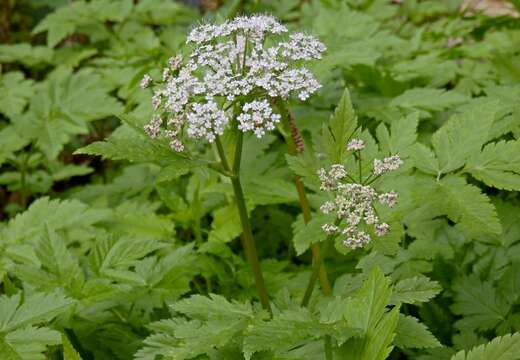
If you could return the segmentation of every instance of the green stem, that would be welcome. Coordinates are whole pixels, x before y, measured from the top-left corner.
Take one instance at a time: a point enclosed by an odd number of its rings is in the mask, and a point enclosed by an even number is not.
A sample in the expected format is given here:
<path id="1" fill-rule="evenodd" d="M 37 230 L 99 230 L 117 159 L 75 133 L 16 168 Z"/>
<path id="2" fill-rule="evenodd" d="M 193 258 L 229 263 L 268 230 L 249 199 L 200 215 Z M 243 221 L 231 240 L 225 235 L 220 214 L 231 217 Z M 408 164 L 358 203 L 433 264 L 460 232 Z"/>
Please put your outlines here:
<path id="1" fill-rule="evenodd" d="M 331 337 L 330 335 L 326 335 L 324 339 L 325 355 L 326 360 L 333 360 L 333 356 L 331 342 Z"/>
<path id="2" fill-rule="evenodd" d="M 248 216 L 245 200 L 239 176 L 243 139 L 243 133 L 238 131 L 238 137 L 235 150 L 235 154 L 233 168 L 233 175 L 231 179 L 238 210 L 243 232 L 241 237 L 244 250 L 247 259 L 254 275 L 255 283 L 256 288 L 260 302 L 263 308 L 272 316 L 272 312 L 260 265 L 257 254 L 250 222 Z M 231 171 L 230 167 L 225 154 L 224 149 L 218 136 L 216 142 L 217 147 L 224 169 Z"/>
<path id="3" fill-rule="evenodd" d="M 362 181 L 362 163 L 361 152 L 359 149 L 357 152 L 358 156 L 358 160 L 359 178 L 359 182 L 361 185 Z"/>
<path id="4" fill-rule="evenodd" d="M 284 133 L 283 135 L 287 145 L 289 154 L 296 155 L 304 151 L 304 143 L 300 132 L 293 120 L 292 114 L 290 112 L 279 100 L 275 102 L 286 121 L 286 125 L 291 136 Z M 320 265 L 318 274 L 322 291 L 325 296 L 330 296 L 332 293 L 332 289 L 330 284 L 325 266 L 322 261 L 320 247 L 315 241 L 311 245 L 311 249 L 313 260 L 313 264 L 319 261 Z M 304 223 L 307 224 L 311 221 L 311 208 L 308 200 L 303 182 L 299 176 L 295 176 L 295 184 L 298 194 L 300 206 L 302 210 Z"/>

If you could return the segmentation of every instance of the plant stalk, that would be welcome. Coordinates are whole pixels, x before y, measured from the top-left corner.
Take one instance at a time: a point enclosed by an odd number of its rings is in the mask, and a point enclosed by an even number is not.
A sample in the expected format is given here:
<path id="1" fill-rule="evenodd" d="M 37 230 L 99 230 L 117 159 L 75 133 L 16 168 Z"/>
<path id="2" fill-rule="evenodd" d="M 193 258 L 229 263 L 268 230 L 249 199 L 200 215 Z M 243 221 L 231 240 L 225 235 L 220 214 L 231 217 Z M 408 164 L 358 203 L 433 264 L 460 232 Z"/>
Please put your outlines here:
<path id="1" fill-rule="evenodd" d="M 272 312 L 269 300 L 255 246 L 251 225 L 249 220 L 244 196 L 239 174 L 242 150 L 243 136 L 243 132 L 238 132 L 238 137 L 235 149 L 233 168 L 231 169 L 221 142 L 218 136 L 216 142 L 218 152 L 221 159 L 222 165 L 226 171 L 232 172 L 231 180 L 243 231 L 241 236 L 243 248 L 248 262 L 254 275 L 256 289 L 262 307 L 272 316 Z"/>
<path id="2" fill-rule="evenodd" d="M 289 110 L 278 102 L 276 102 L 286 121 L 291 135 L 290 137 L 284 135 L 288 148 L 289 154 L 296 155 L 304 151 L 304 141 L 298 128 L 293 119 L 292 115 Z M 317 262 L 320 264 L 318 274 L 322 291 L 325 296 L 330 296 L 332 292 L 325 265 L 323 263 L 321 256 L 321 251 L 319 246 L 315 241 L 311 245 L 313 264 Z M 295 176 L 295 184 L 297 191 L 300 205 L 303 215 L 304 223 L 308 224 L 311 219 L 311 208 L 308 200 L 303 182 L 299 176 Z"/>

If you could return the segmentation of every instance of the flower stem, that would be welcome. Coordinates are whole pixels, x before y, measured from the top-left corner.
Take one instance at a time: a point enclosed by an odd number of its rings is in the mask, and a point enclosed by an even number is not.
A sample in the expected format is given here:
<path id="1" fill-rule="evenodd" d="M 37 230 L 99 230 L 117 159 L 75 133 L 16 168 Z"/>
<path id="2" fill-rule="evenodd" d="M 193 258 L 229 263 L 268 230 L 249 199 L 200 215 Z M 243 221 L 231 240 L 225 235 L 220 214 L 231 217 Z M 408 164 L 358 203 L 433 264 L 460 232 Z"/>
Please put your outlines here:
<path id="1" fill-rule="evenodd" d="M 326 360 L 333 360 L 333 356 L 331 342 L 331 337 L 330 335 L 326 335 L 324 339 L 325 345 L 324 343 L 325 349 L 325 356 Z"/>
<path id="2" fill-rule="evenodd" d="M 245 200 L 239 176 L 241 156 L 242 152 L 243 133 L 238 131 L 238 137 L 235 150 L 233 168 L 231 169 L 229 164 L 223 146 L 218 136 L 216 140 L 217 149 L 224 169 L 232 172 L 231 180 L 234 192 L 243 232 L 241 238 L 245 254 L 254 275 L 255 283 L 256 288 L 260 302 L 263 308 L 272 316 L 272 312 L 269 300 L 257 254 L 250 222 L 248 216 Z"/>
<path id="3" fill-rule="evenodd" d="M 291 135 L 290 137 L 283 134 L 285 140 L 287 144 L 289 154 L 296 155 L 304 151 L 304 142 L 300 132 L 293 119 L 291 112 L 279 101 L 275 102 L 286 121 L 286 124 Z M 319 263 L 319 270 L 318 274 L 322 291 L 325 296 L 330 296 L 332 291 L 325 266 L 322 261 L 320 247 L 315 241 L 311 245 L 311 249 L 313 260 L 313 264 Z M 300 206 L 303 214 L 304 223 L 308 224 L 311 219 L 311 210 L 303 182 L 299 176 L 295 176 L 295 184 L 298 194 Z M 313 285 L 314 285 L 315 280 L 314 278 Z"/>

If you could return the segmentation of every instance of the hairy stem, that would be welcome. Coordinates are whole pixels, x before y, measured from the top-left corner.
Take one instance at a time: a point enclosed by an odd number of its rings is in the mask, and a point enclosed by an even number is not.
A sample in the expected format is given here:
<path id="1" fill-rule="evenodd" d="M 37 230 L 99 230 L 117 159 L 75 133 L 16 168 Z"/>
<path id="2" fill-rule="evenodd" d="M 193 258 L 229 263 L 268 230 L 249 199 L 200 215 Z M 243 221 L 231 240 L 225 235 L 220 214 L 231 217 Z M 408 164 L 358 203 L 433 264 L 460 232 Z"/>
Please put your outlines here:
<path id="1" fill-rule="evenodd" d="M 245 200 L 239 176 L 241 156 L 242 152 L 243 133 L 239 131 L 235 151 L 233 168 L 231 169 L 221 142 L 217 136 L 216 141 L 217 149 L 224 169 L 232 172 L 231 180 L 239 214 L 243 232 L 241 237 L 244 250 L 247 259 L 254 275 L 256 289 L 262 307 L 272 315 L 272 311 L 257 254 L 250 222 L 248 216 Z"/>
<path id="2" fill-rule="evenodd" d="M 276 102 L 283 116 L 287 123 L 291 136 L 289 137 L 284 135 L 288 147 L 288 151 L 291 155 L 295 155 L 304 151 L 304 141 L 298 128 L 293 119 L 292 115 L 289 110 L 278 102 Z M 325 296 L 330 296 L 332 291 L 325 266 L 322 261 L 320 248 L 317 243 L 313 242 L 311 245 L 311 249 L 313 260 L 313 264 L 319 263 L 320 265 L 318 274 L 322 291 Z M 311 208 L 308 200 L 303 182 L 299 176 L 295 176 L 295 184 L 297 191 L 300 205 L 303 215 L 304 223 L 308 224 L 311 219 Z"/>

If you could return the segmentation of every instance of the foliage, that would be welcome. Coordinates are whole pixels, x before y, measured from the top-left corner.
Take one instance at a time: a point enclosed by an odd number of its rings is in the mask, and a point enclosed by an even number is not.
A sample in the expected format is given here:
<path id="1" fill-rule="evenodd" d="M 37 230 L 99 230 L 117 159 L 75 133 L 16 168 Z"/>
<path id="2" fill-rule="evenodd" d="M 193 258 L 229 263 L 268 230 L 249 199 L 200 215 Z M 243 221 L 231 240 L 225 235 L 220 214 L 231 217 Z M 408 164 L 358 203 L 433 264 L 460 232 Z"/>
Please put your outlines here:
<path id="1" fill-rule="evenodd" d="M 493 18 L 477 12 L 460 13 L 460 0 L 407 0 L 226 1 L 218 10 L 198 9 L 181 1 L 157 0 L 9 1 L 11 41 L 0 47 L 0 359 L 321 359 L 520 360 L 520 204 L 517 192 L 520 188 L 520 29 L 518 20 L 509 15 Z M 151 93 L 138 87 L 145 72 L 157 79 L 169 56 L 186 53 L 185 34 L 196 22 L 228 19 L 239 13 L 273 13 L 291 29 L 312 33 L 327 45 L 327 53 L 311 67 L 323 86 L 309 101 L 287 104 L 304 139 L 305 152 L 291 154 L 284 138 L 289 131 L 282 127 L 260 139 L 245 135 L 240 173 L 247 208 L 273 310 L 272 317 L 258 305 L 251 270 L 240 247 L 240 220 L 231 183 L 222 173 L 214 147 L 191 144 L 189 154 L 172 152 L 166 142 L 150 141 L 142 129 L 152 116 Z M 325 199 L 316 171 L 340 163 L 357 175 L 356 158 L 344 146 L 353 137 L 364 140 L 362 171 L 373 169 L 373 159 L 399 154 L 405 163 L 400 170 L 376 181 L 378 189 L 397 192 L 400 198 L 394 209 L 377 209 L 392 230 L 363 249 L 351 250 L 322 233 L 320 226 L 331 219 L 318 211 Z M 307 307 L 299 306 L 312 270 L 311 247 L 318 242 L 332 287 L 332 294 L 315 290 Z M 309 199 L 312 220 L 304 220 L 293 176 L 301 178 Z M 231 136 L 222 138 L 227 153 L 235 140 Z"/>

